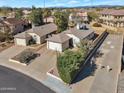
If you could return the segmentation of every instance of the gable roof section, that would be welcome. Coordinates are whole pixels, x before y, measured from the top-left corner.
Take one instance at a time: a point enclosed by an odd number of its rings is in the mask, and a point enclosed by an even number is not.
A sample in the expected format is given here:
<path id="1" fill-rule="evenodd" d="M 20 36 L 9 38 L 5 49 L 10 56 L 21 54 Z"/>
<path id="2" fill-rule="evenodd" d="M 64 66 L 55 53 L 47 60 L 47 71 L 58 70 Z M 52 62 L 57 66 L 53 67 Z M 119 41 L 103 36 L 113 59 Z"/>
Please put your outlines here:
<path id="1" fill-rule="evenodd" d="M 34 33 L 40 36 L 43 36 L 51 33 L 57 31 L 57 26 L 53 23 L 49 23 L 51 24 L 42 25 L 44 26 L 35 27 L 27 31 L 29 33 Z"/>
<path id="2" fill-rule="evenodd" d="M 40 36 L 40 37 L 48 34 L 53 32 L 57 30 L 57 26 L 55 24 L 51 23 L 52 24 L 49 24 L 37 27 L 34 28 L 26 31 L 18 34 L 13 37 L 18 38 L 25 38 L 30 36 L 29 33 L 34 33 Z"/>
<path id="3" fill-rule="evenodd" d="M 54 42 L 59 43 L 63 43 L 69 40 L 70 38 L 71 40 L 71 38 L 62 32 L 63 33 L 60 33 L 51 37 L 45 40 Z"/>
<path id="4" fill-rule="evenodd" d="M 89 35 L 93 33 L 94 31 L 90 29 L 88 30 L 79 30 L 75 28 L 65 31 L 66 34 L 72 34 L 80 39 L 84 39 L 85 38 Z"/>
<path id="5" fill-rule="evenodd" d="M 31 37 L 27 32 L 23 32 L 14 36 L 16 38 L 27 39 L 25 38 Z"/>
<path id="6" fill-rule="evenodd" d="M 20 19 L 12 18 L 8 18 L 4 20 L 4 22 L 9 24 L 10 25 L 15 25 L 20 24 L 24 24 L 24 21 Z"/>
<path id="7" fill-rule="evenodd" d="M 124 14 L 124 9 L 122 10 L 104 10 L 99 13 L 102 14 L 113 15 L 117 16 L 118 15 L 123 16 Z"/>

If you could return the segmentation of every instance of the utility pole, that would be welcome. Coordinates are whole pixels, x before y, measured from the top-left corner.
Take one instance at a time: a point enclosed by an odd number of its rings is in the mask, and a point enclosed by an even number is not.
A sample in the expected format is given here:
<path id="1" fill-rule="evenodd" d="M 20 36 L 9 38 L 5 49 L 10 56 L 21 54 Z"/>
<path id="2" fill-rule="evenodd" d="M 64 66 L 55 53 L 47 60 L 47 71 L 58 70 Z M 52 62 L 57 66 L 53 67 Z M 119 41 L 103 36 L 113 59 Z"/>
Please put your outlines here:
<path id="1" fill-rule="evenodd" d="M 91 5 L 93 8 L 93 0 L 91 0 Z"/>
<path id="2" fill-rule="evenodd" d="M 45 2 L 46 4 L 45 0 L 44 1 L 44 11 L 45 9 Z"/>
<path id="3" fill-rule="evenodd" d="M 45 12 L 46 5 L 46 1 L 44 0 L 44 11 L 42 12 Z M 47 21 L 47 17 L 45 20 Z M 46 22 L 45 23 L 46 25 Z"/>

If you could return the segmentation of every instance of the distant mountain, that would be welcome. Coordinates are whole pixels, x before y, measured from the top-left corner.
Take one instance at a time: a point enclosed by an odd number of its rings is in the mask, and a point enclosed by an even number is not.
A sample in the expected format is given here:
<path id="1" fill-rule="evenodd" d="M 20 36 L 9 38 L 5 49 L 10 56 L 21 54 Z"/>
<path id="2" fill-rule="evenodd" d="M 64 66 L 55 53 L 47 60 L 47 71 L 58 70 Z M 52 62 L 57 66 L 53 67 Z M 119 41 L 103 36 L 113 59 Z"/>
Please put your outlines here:
<path id="1" fill-rule="evenodd" d="M 48 7 L 51 8 L 106 8 L 119 7 L 124 7 L 124 4 L 123 6 L 121 5 L 95 5 L 93 6 L 82 6 L 70 7 L 59 6 L 55 7 Z"/>
<path id="2" fill-rule="evenodd" d="M 94 5 L 92 6 L 82 6 L 70 7 L 60 6 L 50 7 L 46 7 L 49 8 L 106 8 L 119 7 L 124 7 L 124 5 Z M 30 7 L 20 7 L 21 9 L 25 9 L 30 10 L 32 8 Z M 12 7 L 2 6 L 4 7 L 0 7 L 1 8 L 10 8 Z M 40 7 L 38 8 L 42 8 L 44 7 Z M 14 8 L 16 8 L 15 6 Z"/>

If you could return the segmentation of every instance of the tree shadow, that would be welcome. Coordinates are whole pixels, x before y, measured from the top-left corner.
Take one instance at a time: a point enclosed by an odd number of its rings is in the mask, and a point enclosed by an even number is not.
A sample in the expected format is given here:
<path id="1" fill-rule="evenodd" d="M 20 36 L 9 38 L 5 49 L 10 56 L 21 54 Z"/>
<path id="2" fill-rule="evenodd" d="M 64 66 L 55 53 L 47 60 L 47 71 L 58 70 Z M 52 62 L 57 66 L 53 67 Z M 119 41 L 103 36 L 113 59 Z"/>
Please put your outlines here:
<path id="1" fill-rule="evenodd" d="M 72 84 L 76 83 L 90 76 L 94 76 L 95 72 L 97 68 L 97 65 L 94 63 L 91 64 L 90 61 L 80 72 L 76 79 L 72 82 Z"/>

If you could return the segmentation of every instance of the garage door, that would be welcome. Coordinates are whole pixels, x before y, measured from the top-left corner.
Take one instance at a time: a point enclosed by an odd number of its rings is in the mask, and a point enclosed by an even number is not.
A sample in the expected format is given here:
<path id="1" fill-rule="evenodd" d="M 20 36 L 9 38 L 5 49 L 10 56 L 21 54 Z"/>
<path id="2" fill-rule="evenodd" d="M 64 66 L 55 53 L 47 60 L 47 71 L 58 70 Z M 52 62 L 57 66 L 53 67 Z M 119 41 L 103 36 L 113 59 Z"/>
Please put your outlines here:
<path id="1" fill-rule="evenodd" d="M 47 44 L 47 48 L 53 50 L 55 50 L 56 52 L 56 50 L 61 52 L 62 50 L 62 45 L 59 43 L 49 42 L 48 40 Z"/>
<path id="2" fill-rule="evenodd" d="M 17 38 L 15 39 L 16 45 L 19 45 L 26 46 L 26 40 L 24 39 Z"/>

